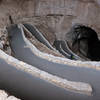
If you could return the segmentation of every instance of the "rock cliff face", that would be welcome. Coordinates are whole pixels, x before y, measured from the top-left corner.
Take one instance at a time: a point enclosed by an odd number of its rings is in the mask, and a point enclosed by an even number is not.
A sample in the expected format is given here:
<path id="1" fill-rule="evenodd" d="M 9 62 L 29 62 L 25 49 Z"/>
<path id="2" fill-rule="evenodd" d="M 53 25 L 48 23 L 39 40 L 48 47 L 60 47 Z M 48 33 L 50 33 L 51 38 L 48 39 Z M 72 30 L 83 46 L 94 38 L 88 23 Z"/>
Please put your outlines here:
<path id="1" fill-rule="evenodd" d="M 23 22 L 27 22 L 38 25 L 43 24 L 45 24 L 52 29 L 58 38 L 63 39 L 65 38 L 65 34 L 67 33 L 69 29 L 73 24 L 78 23 L 84 24 L 89 26 L 96 30 L 98 33 L 99 35 L 100 29 L 100 12 L 99 14 L 100 8 L 100 0 L 1 0 L 0 3 L 0 27 L 2 28 L 5 26 L 10 24 L 9 17 L 11 15 L 15 23 Z"/>

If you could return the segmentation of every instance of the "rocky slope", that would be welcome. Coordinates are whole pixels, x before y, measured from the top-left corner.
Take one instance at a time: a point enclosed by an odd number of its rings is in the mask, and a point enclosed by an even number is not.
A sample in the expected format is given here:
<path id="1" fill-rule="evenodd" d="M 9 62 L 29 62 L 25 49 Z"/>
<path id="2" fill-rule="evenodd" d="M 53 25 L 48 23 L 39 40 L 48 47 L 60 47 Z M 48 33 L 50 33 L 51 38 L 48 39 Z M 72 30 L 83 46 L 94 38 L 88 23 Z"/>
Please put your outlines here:
<path id="1" fill-rule="evenodd" d="M 100 1 L 98 0 L 1 0 L 0 3 L 0 28 L 2 28 L 5 26 L 10 24 L 9 20 L 9 16 L 11 15 L 15 23 L 23 22 L 27 22 L 38 25 L 43 24 L 45 24 L 53 30 L 56 34 L 58 38 L 63 39 L 65 38 L 65 33 L 67 33 L 67 32 L 72 25 L 76 23 L 80 23 L 93 27 L 98 33 L 98 35 L 100 31 L 99 24 L 100 26 L 100 21 L 99 19 L 100 15 L 99 10 L 100 12 Z"/>

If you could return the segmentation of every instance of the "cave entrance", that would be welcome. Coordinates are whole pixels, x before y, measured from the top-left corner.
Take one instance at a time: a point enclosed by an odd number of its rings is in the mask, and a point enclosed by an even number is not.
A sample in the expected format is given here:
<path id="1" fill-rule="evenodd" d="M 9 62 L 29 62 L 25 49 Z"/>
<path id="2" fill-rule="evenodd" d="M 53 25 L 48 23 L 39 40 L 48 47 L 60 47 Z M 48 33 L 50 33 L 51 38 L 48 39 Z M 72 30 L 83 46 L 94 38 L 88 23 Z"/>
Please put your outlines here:
<path id="1" fill-rule="evenodd" d="M 80 56 L 87 58 L 93 61 L 99 61 L 100 59 L 100 39 L 99 41 L 98 36 L 96 32 L 96 31 L 91 28 L 87 26 L 81 25 L 74 25 L 70 30 L 68 34 L 70 35 L 70 40 L 71 38 L 72 43 L 68 43 L 71 44 L 70 46 L 73 51 Z"/>

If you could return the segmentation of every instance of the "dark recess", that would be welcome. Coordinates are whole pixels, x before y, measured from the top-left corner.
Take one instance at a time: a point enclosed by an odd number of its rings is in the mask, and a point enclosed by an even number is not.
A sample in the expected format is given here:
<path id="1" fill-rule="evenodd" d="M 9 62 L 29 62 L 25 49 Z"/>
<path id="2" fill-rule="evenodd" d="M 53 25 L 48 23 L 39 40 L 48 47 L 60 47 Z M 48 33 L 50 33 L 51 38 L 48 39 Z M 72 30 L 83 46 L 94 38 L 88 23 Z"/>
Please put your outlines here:
<path id="1" fill-rule="evenodd" d="M 87 26 L 81 25 L 74 25 L 67 34 L 71 35 L 70 36 L 70 38 L 72 42 L 71 46 L 72 50 L 76 53 L 79 52 L 79 53 L 93 61 L 99 61 L 100 59 L 100 39 L 99 41 L 98 36 L 96 32 L 96 31 L 91 28 Z"/>

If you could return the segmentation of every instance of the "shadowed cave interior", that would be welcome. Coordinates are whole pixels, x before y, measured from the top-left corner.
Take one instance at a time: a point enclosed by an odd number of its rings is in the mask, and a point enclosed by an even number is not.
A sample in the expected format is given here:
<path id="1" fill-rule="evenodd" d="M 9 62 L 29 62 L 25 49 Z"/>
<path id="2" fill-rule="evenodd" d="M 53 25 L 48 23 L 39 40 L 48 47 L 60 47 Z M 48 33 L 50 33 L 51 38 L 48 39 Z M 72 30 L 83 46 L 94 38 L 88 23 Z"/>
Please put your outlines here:
<path id="1" fill-rule="evenodd" d="M 69 34 L 70 38 L 71 39 L 72 39 L 71 45 L 70 46 L 72 50 L 76 53 L 78 53 L 83 56 L 90 59 L 90 60 L 95 61 L 99 61 L 100 59 L 100 39 L 99 41 L 98 36 L 95 30 L 94 30 L 90 27 L 82 25 L 74 25 L 70 30 L 68 34 Z"/>

